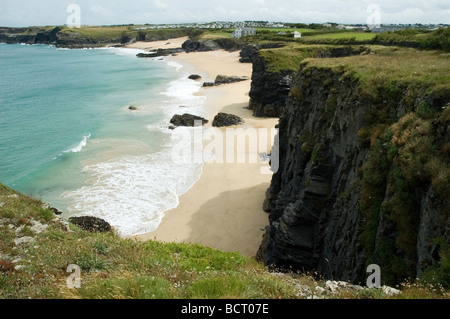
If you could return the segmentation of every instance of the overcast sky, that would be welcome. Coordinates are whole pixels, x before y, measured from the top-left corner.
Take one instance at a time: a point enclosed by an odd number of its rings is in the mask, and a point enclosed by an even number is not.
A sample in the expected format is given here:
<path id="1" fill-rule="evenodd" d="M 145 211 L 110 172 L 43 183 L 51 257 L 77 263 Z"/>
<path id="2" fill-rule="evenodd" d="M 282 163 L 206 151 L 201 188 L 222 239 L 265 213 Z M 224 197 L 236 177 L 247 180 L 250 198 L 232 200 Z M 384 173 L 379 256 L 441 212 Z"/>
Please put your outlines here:
<path id="1" fill-rule="evenodd" d="M 71 13 L 67 13 L 67 9 L 70 4 L 77 4 L 80 9 L 81 25 L 140 24 L 156 24 L 194 22 L 260 20 L 289 22 L 316 23 L 330 22 L 356 24 L 361 23 L 365 24 L 373 11 L 368 10 L 369 6 L 380 8 L 380 15 L 381 23 L 413 23 L 434 24 L 441 23 L 450 24 L 450 0 L 316 0 L 312 1 L 296 0 L 67 0 L 0 0 L 0 26 L 65 25 Z"/>

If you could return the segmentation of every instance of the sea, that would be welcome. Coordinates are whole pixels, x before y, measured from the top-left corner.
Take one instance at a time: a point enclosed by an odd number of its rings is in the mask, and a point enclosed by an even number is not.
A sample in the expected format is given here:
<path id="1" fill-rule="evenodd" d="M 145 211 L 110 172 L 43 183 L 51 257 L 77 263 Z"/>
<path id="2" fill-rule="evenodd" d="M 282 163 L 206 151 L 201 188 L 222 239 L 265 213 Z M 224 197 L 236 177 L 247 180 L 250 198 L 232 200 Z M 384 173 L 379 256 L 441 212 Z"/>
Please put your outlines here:
<path id="1" fill-rule="evenodd" d="M 183 65 L 166 58 L 136 58 L 140 50 L 123 48 L 67 49 L 46 45 L 0 44 L 0 182 L 22 193 L 38 198 L 63 212 L 63 217 L 80 216 L 96 216 L 110 223 L 121 236 L 133 236 L 156 230 L 166 212 L 178 206 L 180 196 L 189 190 L 198 180 L 202 171 L 202 164 L 196 161 L 173 161 L 174 137 L 168 125 L 173 114 L 191 113 L 205 117 L 209 116 L 203 108 L 205 98 L 196 94 L 200 89 L 201 83 L 187 79 L 189 75 Z M 130 110 L 129 106 L 135 106 L 138 110 Z"/>

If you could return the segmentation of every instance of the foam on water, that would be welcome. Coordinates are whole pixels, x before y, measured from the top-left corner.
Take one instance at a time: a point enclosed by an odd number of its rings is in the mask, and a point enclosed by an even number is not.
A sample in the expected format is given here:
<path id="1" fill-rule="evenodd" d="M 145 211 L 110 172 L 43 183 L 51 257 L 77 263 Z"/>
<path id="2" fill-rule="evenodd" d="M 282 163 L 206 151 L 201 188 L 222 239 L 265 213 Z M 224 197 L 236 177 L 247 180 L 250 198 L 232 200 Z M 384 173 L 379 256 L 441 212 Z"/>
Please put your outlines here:
<path id="1" fill-rule="evenodd" d="M 157 153 L 140 156 L 127 156 L 85 167 L 83 171 L 91 176 L 87 186 L 71 192 L 66 192 L 63 196 L 71 200 L 74 204 L 69 208 L 74 212 L 80 212 L 80 215 L 90 215 L 105 219 L 113 226 L 121 236 L 130 236 L 150 232 L 156 230 L 164 215 L 165 211 L 175 208 L 179 205 L 178 197 L 188 190 L 198 179 L 201 173 L 201 165 L 197 164 L 173 163 L 170 156 L 170 148 Z"/>

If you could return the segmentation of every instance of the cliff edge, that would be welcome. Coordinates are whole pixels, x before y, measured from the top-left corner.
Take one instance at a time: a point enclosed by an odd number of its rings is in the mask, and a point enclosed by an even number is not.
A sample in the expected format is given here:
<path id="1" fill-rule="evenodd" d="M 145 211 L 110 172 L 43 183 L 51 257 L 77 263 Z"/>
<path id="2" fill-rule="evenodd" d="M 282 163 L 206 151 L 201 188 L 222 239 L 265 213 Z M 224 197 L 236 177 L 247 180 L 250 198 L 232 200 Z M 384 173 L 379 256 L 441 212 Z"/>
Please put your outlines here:
<path id="1" fill-rule="evenodd" d="M 449 170 L 450 81 L 444 70 L 450 68 L 445 54 L 415 51 L 411 49 L 385 48 L 376 47 L 370 54 L 338 58 L 306 59 L 293 77 L 279 124 L 279 170 L 273 177 L 264 206 L 269 213 L 270 226 L 267 231 L 258 255 L 265 264 L 274 268 L 316 271 L 327 278 L 360 283 L 367 278 L 366 268 L 370 264 L 377 264 L 381 267 L 383 282 L 390 284 L 397 284 L 408 278 L 415 279 L 443 268 L 443 254 L 447 254 L 450 241 Z"/>

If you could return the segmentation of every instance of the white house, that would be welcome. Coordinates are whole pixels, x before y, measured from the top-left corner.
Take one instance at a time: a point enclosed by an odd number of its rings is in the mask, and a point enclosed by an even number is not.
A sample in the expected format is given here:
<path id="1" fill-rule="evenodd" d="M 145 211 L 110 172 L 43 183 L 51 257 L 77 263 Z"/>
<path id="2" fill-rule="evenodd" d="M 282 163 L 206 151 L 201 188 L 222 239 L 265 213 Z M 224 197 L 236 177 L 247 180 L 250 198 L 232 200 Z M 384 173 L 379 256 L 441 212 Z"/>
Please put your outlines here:
<path id="1" fill-rule="evenodd" d="M 296 31 L 294 31 L 294 38 L 301 38 L 302 36 L 300 32 Z"/>
<path id="2" fill-rule="evenodd" d="M 238 38 L 240 38 L 244 36 L 255 35 L 256 35 L 256 31 L 254 28 L 238 27 L 233 33 L 232 31 L 231 37 Z"/>

